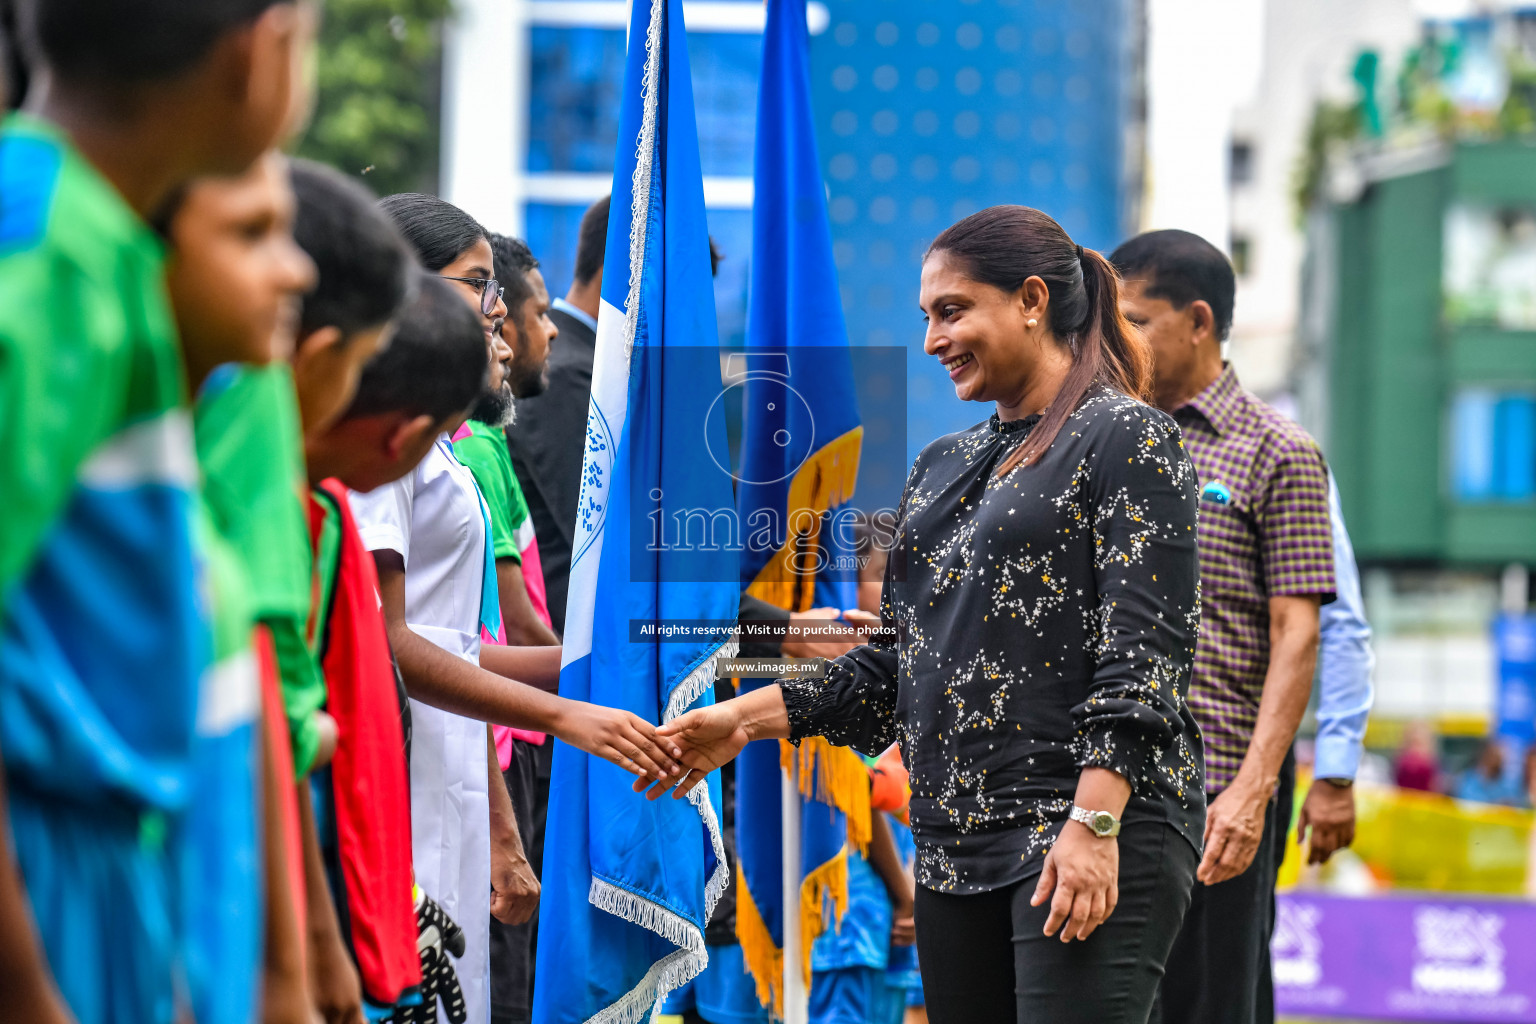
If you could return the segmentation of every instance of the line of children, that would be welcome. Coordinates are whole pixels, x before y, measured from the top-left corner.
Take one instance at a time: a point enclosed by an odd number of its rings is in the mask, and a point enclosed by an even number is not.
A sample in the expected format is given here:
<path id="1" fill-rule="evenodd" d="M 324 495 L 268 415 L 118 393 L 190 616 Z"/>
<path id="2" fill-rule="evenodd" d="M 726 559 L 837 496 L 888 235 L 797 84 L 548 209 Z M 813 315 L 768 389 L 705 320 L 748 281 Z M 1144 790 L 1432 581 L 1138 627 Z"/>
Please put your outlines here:
<path id="1" fill-rule="evenodd" d="M 307 74 L 317 10 L 304 0 L 22 0 L 27 66 L 28 110 L 0 127 L 0 537 L 0 736 L 8 846 L 19 871 L 0 871 L 0 981 L 8 1018 L 52 1024 L 292 1024 L 436 1021 L 528 1021 L 548 733 L 651 778 L 677 774 L 676 754 L 635 716 L 554 696 L 560 656 L 523 498 L 505 446 L 513 399 L 538 395 L 555 331 L 538 262 L 518 240 L 490 235 L 465 213 L 430 196 L 373 197 L 334 171 L 279 155 L 308 106 Z"/>
<path id="2" fill-rule="evenodd" d="M 222 669 L 242 663 L 238 631 L 215 630 L 211 605 L 235 593 L 212 578 L 220 561 L 199 526 L 198 475 L 181 349 L 166 294 L 164 248 L 150 227 L 191 179 L 208 174 L 240 174 L 289 130 L 306 104 L 302 70 L 313 34 L 313 9 L 300 3 L 49 0 L 20 8 L 33 63 L 27 115 L 10 115 L 0 132 L 0 492 L 6 495 L 0 539 L 0 739 L 9 804 L 9 849 L 20 872 L 0 871 L 0 959 L 9 1013 L 30 1022 L 166 1022 L 188 1001 L 188 929 L 180 907 L 187 864 L 187 809 L 197 796 L 198 741 L 250 716 L 250 687 Z"/>
<path id="3" fill-rule="evenodd" d="M 424 436 L 464 406 L 479 384 L 478 346 L 466 344 L 457 366 L 443 355 L 452 338 L 435 333 L 420 302 L 402 310 L 415 293 L 414 260 L 363 189 L 324 166 L 298 160 L 290 173 L 297 204 L 295 239 L 317 266 L 320 285 L 305 298 L 292 363 L 307 471 L 309 540 L 315 580 L 305 641 L 325 678 L 325 711 L 335 722 L 339 740 L 329 764 L 316 772 L 313 790 L 325 879 L 336 902 L 338 931 L 357 966 L 360 996 L 372 1018 L 422 989 L 411 895 L 410 825 L 401 702 L 378 600 L 372 562 L 362 549 L 344 492 L 347 484 L 366 490 L 402 474 L 414 463 L 410 438 L 403 441 L 400 459 L 379 438 L 394 438 L 399 424 L 425 416 L 416 431 Z M 421 383 L 409 404 L 388 401 L 391 380 Z M 346 427 L 360 424 L 383 426 L 368 437 Z M 428 389 L 439 379 L 458 387 Z M 358 386 L 367 365 L 366 387 Z"/>
<path id="4" fill-rule="evenodd" d="M 559 647 L 508 647 L 481 640 L 502 634 L 493 537 L 488 510 L 471 472 L 462 465 L 445 433 L 410 474 L 373 492 L 351 496 L 363 539 L 374 552 L 390 639 L 412 701 L 411 795 L 416 876 L 466 932 L 467 950 L 458 967 L 471 1018 L 484 1021 L 489 1014 L 489 917 L 475 917 L 482 894 L 493 888 L 491 910 L 503 921 L 515 914 L 515 889 L 523 882 L 521 841 L 487 723 L 544 731 L 637 773 L 662 778 L 676 774 L 676 762 L 653 741 L 654 727 L 628 712 L 562 699 L 551 692 L 558 683 Z M 464 212 L 435 197 L 404 193 L 381 202 L 426 269 L 457 286 L 466 305 L 480 315 L 491 369 L 487 394 L 501 392 L 510 353 L 500 334 L 506 310 L 494 274 L 494 259 L 484 229 Z"/>
<path id="5" fill-rule="evenodd" d="M 527 921 L 537 895 L 486 723 L 551 732 L 639 773 L 663 778 L 678 768 L 638 717 L 572 703 L 514 680 L 555 686 L 559 648 L 479 647 L 481 630 L 498 635 L 498 575 L 516 584 L 517 641 L 552 645 L 537 579 L 501 573 L 480 494 L 447 440 L 511 366 L 523 394 L 527 368 L 502 340 L 500 296 L 483 230 L 466 265 L 463 246 L 434 261 L 453 223 L 428 203 L 410 248 L 360 188 L 320 166 L 292 166 L 274 151 L 307 110 L 307 66 L 317 11 L 306 0 L 32 0 L 22 4 L 31 114 L 8 117 L 0 134 L 0 548 L 0 737 L 13 872 L 0 872 L 0 981 L 10 1017 L 47 1024 L 403 1021 L 487 1019 L 485 920 Z M 403 493 L 430 498 L 428 463 L 454 479 L 462 533 L 432 514 L 392 547 L 373 543 Z M 505 494 L 508 570 L 528 560 L 512 479 Z M 444 598 L 469 626 L 452 636 L 419 610 Z M 530 353 L 526 306 L 543 318 L 548 295 L 516 303 L 518 352 Z M 434 580 L 433 560 L 463 570 Z"/>

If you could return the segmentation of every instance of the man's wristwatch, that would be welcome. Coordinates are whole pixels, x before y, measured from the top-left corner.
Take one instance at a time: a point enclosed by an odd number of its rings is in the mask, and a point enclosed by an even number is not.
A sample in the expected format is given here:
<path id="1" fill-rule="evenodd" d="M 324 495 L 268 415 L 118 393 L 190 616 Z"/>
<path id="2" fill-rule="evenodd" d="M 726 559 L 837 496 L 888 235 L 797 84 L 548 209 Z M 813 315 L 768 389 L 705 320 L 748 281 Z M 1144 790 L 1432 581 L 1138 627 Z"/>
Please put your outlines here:
<path id="1" fill-rule="evenodd" d="M 1119 835 L 1121 828 L 1121 821 L 1108 812 L 1090 810 L 1074 804 L 1070 813 L 1070 819 L 1084 824 L 1099 838 L 1112 838 Z"/>
<path id="2" fill-rule="evenodd" d="M 1319 780 L 1339 789 L 1347 789 L 1353 786 L 1354 780 L 1350 778 L 1342 777 L 1324 777 Z"/>

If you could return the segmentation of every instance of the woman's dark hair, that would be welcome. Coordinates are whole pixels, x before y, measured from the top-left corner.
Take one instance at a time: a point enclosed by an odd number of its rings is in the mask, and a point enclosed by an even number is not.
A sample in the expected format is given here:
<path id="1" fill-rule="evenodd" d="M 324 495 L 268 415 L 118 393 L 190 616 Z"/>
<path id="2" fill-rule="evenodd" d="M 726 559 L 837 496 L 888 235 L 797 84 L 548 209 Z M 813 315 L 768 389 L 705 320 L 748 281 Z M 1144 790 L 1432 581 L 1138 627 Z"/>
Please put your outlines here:
<path id="1" fill-rule="evenodd" d="M 434 274 L 452 263 L 465 251 L 480 241 L 488 238 L 487 232 L 476 220 L 457 207 L 437 197 L 419 193 L 399 193 L 382 198 L 378 204 L 414 250 L 423 267 Z"/>
<path id="2" fill-rule="evenodd" d="M 63 80 L 107 84 L 165 81 L 189 70 L 202 60 L 223 36 L 251 24 L 269 8 L 290 0 L 20 0 L 24 39 L 38 51 L 37 56 Z"/>
<path id="3" fill-rule="evenodd" d="M 315 262 L 318 272 L 317 288 L 304 298 L 300 329 L 303 335 L 328 326 L 339 328 L 345 340 L 357 332 L 379 327 L 394 318 L 410 297 L 409 288 L 419 273 L 414 255 L 389 220 L 376 207 L 374 198 L 364 187 L 331 168 L 309 160 L 294 159 L 291 166 L 291 179 L 297 205 L 293 234 L 297 242 Z"/>
<path id="4" fill-rule="evenodd" d="M 445 280 L 417 271 L 416 294 L 397 319 L 393 341 L 367 363 L 362 372 L 356 395 L 344 418 L 399 412 L 414 416 L 426 413 L 439 422 L 468 409 L 485 389 L 488 363 L 483 321 Z"/>
<path id="5" fill-rule="evenodd" d="M 1051 334 L 1072 351 L 1073 363 L 1060 390 L 1024 443 L 1004 460 L 996 472 L 1000 478 L 1022 464 L 1032 463 L 1049 448 L 1067 418 L 1075 411 L 1090 388 L 1101 383 L 1144 401 L 1151 385 L 1151 352 L 1142 335 L 1120 314 L 1118 275 L 1099 252 L 1076 245 L 1055 220 L 1038 210 L 1015 204 L 987 208 L 952 225 L 929 246 L 924 261 L 942 251 L 958 262 L 968 277 L 1010 293 L 1019 291 L 1029 277 L 1041 277 L 1049 293 L 1048 317 Z"/>

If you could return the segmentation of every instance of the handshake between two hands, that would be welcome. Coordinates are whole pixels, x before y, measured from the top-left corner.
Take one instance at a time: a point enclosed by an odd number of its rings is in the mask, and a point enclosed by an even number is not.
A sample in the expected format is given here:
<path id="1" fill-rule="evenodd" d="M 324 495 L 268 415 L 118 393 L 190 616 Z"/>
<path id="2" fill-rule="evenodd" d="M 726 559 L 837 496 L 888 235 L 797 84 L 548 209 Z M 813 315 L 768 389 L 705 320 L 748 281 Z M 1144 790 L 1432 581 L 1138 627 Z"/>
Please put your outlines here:
<path id="1" fill-rule="evenodd" d="M 787 716 L 777 687 L 765 687 L 742 697 L 692 711 L 658 727 L 621 710 L 587 705 L 586 721 L 574 725 L 572 743 L 588 752 L 604 758 L 637 775 L 633 789 L 655 801 L 672 788 L 674 798 L 683 798 L 707 777 L 708 773 L 733 759 L 750 739 L 788 736 Z M 794 637 L 796 624 L 842 621 L 847 627 L 830 633 L 819 628 L 814 639 L 786 639 L 780 652 L 786 657 L 838 657 L 862 643 L 879 625 L 879 617 L 865 611 L 819 608 L 791 615 L 789 636 Z"/>

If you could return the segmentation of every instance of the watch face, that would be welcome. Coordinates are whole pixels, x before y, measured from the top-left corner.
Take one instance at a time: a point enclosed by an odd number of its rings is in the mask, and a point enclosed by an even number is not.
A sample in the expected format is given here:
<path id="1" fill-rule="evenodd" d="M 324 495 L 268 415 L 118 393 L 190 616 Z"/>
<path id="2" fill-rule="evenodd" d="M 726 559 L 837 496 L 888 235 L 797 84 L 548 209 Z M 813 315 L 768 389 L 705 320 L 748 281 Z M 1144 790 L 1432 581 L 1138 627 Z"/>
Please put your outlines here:
<path id="1" fill-rule="evenodd" d="M 1090 826 L 1095 833 L 1102 835 L 1106 834 L 1111 831 L 1115 823 L 1114 817 L 1107 812 L 1096 812 L 1093 816 L 1092 822 Z"/>

